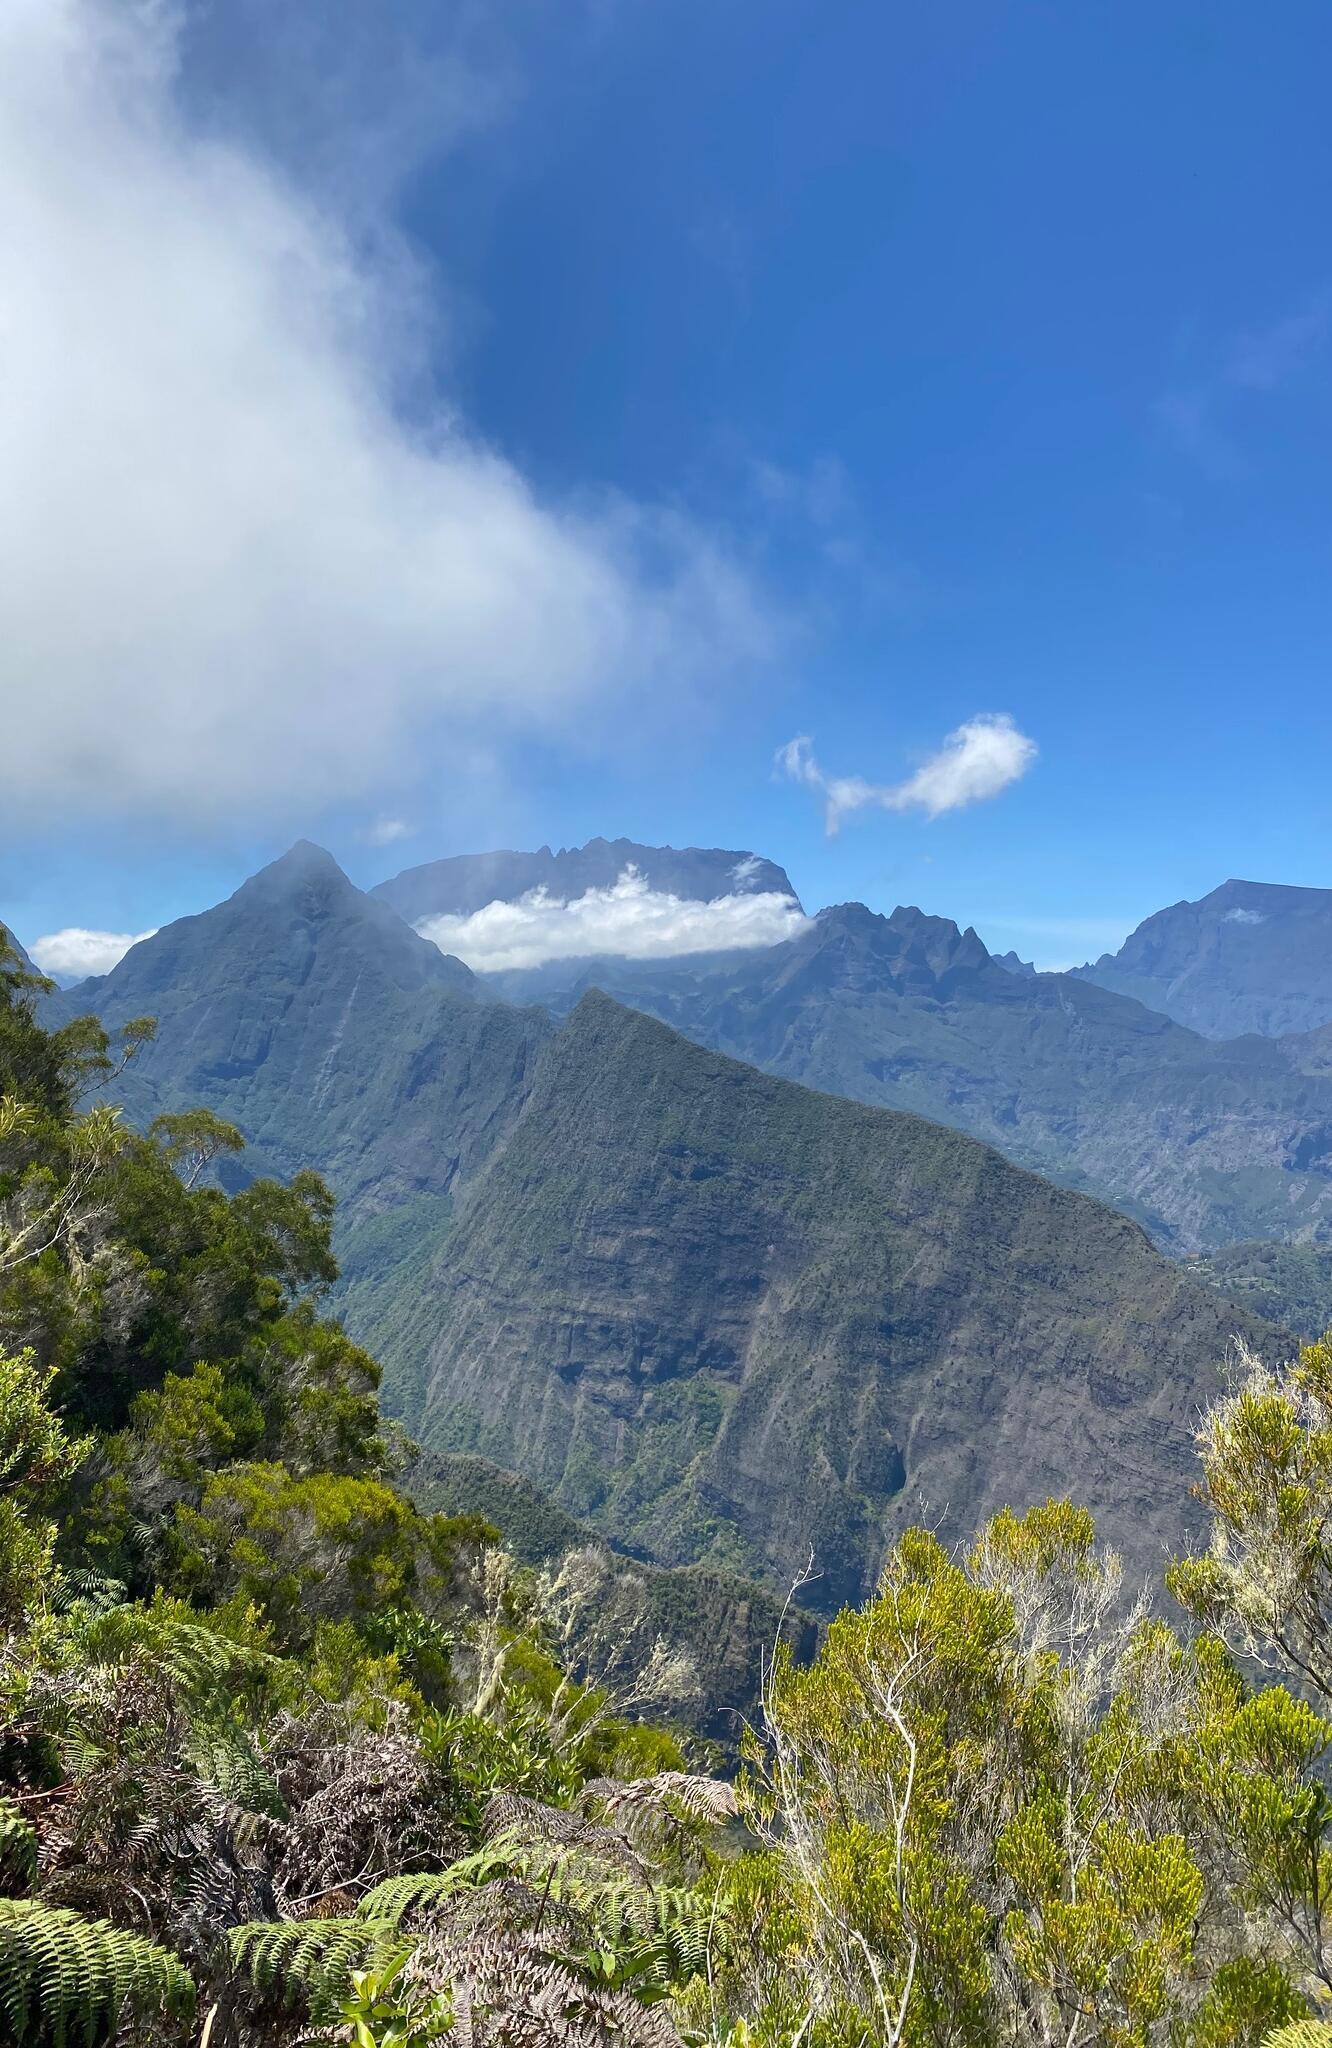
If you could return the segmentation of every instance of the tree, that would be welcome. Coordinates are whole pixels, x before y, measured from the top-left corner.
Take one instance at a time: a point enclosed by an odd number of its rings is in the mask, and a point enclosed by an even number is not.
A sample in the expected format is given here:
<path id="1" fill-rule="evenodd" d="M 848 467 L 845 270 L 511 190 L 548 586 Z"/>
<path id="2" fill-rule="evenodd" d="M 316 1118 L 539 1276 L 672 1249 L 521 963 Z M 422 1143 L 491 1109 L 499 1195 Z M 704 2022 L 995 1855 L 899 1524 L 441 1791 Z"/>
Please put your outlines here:
<path id="1" fill-rule="evenodd" d="M 62 1486 L 86 1456 L 89 1440 L 73 1437 L 50 1405 L 52 1372 L 41 1372 L 30 1353 L 14 1358 L 0 1355 L 0 1624 L 12 1625 L 44 1597 L 49 1582 L 56 1527 L 49 1511 L 59 1498 Z"/>
<path id="2" fill-rule="evenodd" d="M 878 1596 L 831 1625 L 822 1653 L 806 1671 L 779 1655 L 766 1695 L 765 1739 L 754 1750 L 748 1814 L 765 1843 L 756 1898 L 772 1897 L 772 1917 L 756 1909 L 752 1875 L 738 1873 L 752 1940 L 738 1963 L 732 1998 L 755 2015 L 766 2039 L 809 2035 L 812 2042 L 1146 2044 L 1184 2039 L 1251 2043 L 1302 2006 L 1295 1984 L 1302 1959 L 1270 1897 L 1255 1897 L 1215 1821 L 1246 1767 L 1241 1720 L 1251 1703 L 1218 1643 L 1184 1644 L 1140 1607 L 1123 1609 L 1118 1561 L 1097 1549 L 1087 1513 L 1062 1502 L 992 1522 L 967 1557 L 950 1557 L 932 1536 L 912 1531 L 891 1552 Z M 1319 1796 L 1314 1774 L 1327 1730 L 1303 1726 L 1304 1748 L 1281 1753 L 1300 1795 Z M 1277 1861 L 1291 1850 L 1300 1822 L 1273 1809 L 1264 1855 Z"/>

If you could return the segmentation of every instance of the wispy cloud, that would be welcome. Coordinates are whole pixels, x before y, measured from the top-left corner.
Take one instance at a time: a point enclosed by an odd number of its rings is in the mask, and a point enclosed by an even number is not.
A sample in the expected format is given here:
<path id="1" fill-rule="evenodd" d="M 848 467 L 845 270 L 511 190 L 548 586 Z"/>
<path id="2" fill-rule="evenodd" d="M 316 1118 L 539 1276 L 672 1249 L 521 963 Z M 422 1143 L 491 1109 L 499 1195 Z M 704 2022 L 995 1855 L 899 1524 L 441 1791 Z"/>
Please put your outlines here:
<path id="1" fill-rule="evenodd" d="M 73 927 L 40 937 L 28 947 L 31 958 L 42 971 L 59 980 L 77 980 L 110 972 L 133 946 L 154 935 L 156 928 L 136 934 L 120 933 Z"/>
<path id="2" fill-rule="evenodd" d="M 395 843 L 413 835 L 416 828 L 403 819 L 388 816 L 379 818 L 363 829 L 359 835 L 363 842 L 376 847 L 382 847 Z"/>
<path id="3" fill-rule="evenodd" d="M 1235 414 L 1244 394 L 1268 396 L 1297 381 L 1314 366 L 1332 338 L 1332 292 L 1323 289 L 1302 309 L 1275 321 L 1234 334 L 1219 348 L 1210 366 L 1170 387 L 1155 403 L 1156 417 L 1179 446 L 1210 474 L 1219 478 L 1235 475 L 1243 466 Z"/>
<path id="4" fill-rule="evenodd" d="M 473 914 L 448 914 L 424 920 L 415 927 L 422 935 L 480 972 L 534 967 L 553 960 L 610 956 L 643 960 L 778 944 L 804 929 L 808 921 L 793 898 L 774 892 L 738 893 L 705 902 L 655 890 L 631 865 L 610 885 L 565 901 L 540 888 L 513 902 L 495 901 Z"/>
<path id="5" fill-rule="evenodd" d="M 857 776 L 829 776 L 816 759 L 809 736 L 796 737 L 777 752 L 777 769 L 790 779 L 816 791 L 824 802 L 827 834 L 836 835 L 844 818 L 867 805 L 893 811 L 921 810 L 930 818 L 992 798 L 1024 775 L 1037 759 L 1037 745 L 1005 714 L 979 714 L 948 734 L 940 747 L 912 775 L 895 784 L 875 784 Z"/>
<path id="6" fill-rule="evenodd" d="M 299 175 L 318 149 L 301 147 L 285 167 L 184 95 L 181 34 L 200 11 L 152 0 L 7 0 L 0 12 L 0 189 L 4 354 L 0 393 L 0 548 L 7 590 L 0 662 L 8 817 L 65 809 L 195 822 L 274 819 L 360 798 L 397 807 L 397 791 L 440 784 L 470 752 L 552 736 L 610 744 L 642 708 L 769 654 L 777 634 L 773 612 L 716 534 L 674 511 L 584 492 L 576 504 L 549 500 L 441 400 L 426 414 L 419 348 L 420 284 L 341 202 L 339 181 Z"/>

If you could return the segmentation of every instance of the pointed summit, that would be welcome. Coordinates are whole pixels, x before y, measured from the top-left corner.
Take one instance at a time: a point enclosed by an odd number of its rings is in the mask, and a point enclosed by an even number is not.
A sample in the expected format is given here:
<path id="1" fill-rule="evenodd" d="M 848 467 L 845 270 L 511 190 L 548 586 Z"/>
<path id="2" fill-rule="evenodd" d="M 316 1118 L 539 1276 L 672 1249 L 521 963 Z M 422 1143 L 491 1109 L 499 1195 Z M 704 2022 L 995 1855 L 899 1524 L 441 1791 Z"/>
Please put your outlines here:
<path id="1" fill-rule="evenodd" d="M 174 921 L 134 947 L 110 974 L 84 982 L 62 999 L 72 1015 L 93 1007 L 109 1026 L 133 1015 L 153 1014 L 164 1020 L 182 1005 L 237 1003 L 252 1017 L 290 1003 L 292 990 L 312 983 L 331 991 L 356 985 L 366 992 L 410 991 L 434 985 L 469 994 L 476 986 L 469 969 L 415 934 L 388 906 L 356 888 L 329 852 L 304 839 L 244 882 L 231 897 L 203 913 Z"/>
<path id="2" fill-rule="evenodd" d="M 444 1194 L 480 1127 L 496 1116 L 515 1068 L 521 1075 L 528 1037 L 542 1038 L 548 1027 L 504 1006 L 479 1003 L 471 971 L 416 934 L 384 903 L 358 890 L 327 851 L 304 840 L 247 880 L 231 897 L 198 915 L 176 921 L 132 949 L 112 972 L 52 999 L 53 1021 L 93 1011 L 113 1031 L 134 1017 L 154 1016 L 158 1034 L 118 1084 L 131 1121 L 141 1124 L 158 1112 L 203 1103 L 239 1126 L 250 1144 L 237 1171 L 287 1173 L 312 1164 L 349 1197 L 393 1171 L 404 1186 Z"/>
<path id="3" fill-rule="evenodd" d="M 329 909 L 336 903 L 345 904 L 360 894 L 330 852 L 309 840 L 299 839 L 283 854 L 248 878 L 235 895 L 250 902 L 288 900 L 304 892 L 312 904 L 319 903 Z"/>

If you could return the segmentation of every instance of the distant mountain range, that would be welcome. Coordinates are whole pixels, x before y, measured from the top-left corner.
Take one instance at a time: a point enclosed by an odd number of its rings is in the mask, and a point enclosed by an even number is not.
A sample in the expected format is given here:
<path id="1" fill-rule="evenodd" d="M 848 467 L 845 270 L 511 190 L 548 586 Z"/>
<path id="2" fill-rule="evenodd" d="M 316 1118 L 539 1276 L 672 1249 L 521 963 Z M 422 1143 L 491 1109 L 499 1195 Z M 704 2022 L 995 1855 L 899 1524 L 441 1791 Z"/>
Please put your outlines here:
<path id="1" fill-rule="evenodd" d="M 470 914 L 495 901 L 515 901 L 539 888 L 565 900 L 612 886 L 630 866 L 653 888 L 688 899 L 710 902 L 728 894 L 772 892 L 796 899 L 786 871 L 765 858 L 739 850 L 655 848 L 622 839 L 610 841 L 597 837 L 581 848 L 527 852 L 503 851 L 443 859 L 414 867 L 375 887 L 372 892 L 414 925 L 434 916 Z"/>
<path id="2" fill-rule="evenodd" d="M 697 1041 L 814 1088 L 934 1118 L 998 1146 L 1016 1161 L 1112 1202 L 1139 1218 L 1163 1247 L 1182 1252 L 1209 1250 L 1240 1239 L 1332 1235 L 1332 1079 L 1316 1038 L 1211 1042 L 1135 1000 L 1067 974 L 1022 973 L 993 960 L 975 932 L 904 907 L 882 917 L 857 904 L 822 912 L 799 936 L 773 948 L 664 962 L 572 961 L 486 978 L 514 1001 L 540 1001 L 562 1015 L 592 986 L 664 1020 Z"/>
<path id="3" fill-rule="evenodd" d="M 357 891 L 327 854 L 301 844 L 216 908 L 141 941 L 110 975 L 49 1000 L 53 1020 L 93 1008 L 112 1026 L 148 1011 L 160 1018 L 158 1038 L 124 1078 L 134 1116 L 199 1100 L 236 1121 L 250 1138 L 249 1171 L 320 1167 L 339 1190 L 347 1320 L 386 1362 L 386 1400 L 430 1446 L 511 1466 L 625 1548 L 665 1564 L 747 1571 L 778 1587 L 816 1549 L 823 1606 L 865 1590 L 890 1533 L 919 1515 L 960 1536 L 997 1505 L 1067 1488 L 1088 1501 L 1137 1564 L 1152 1563 L 1188 1517 L 1189 1427 L 1234 1331 L 1279 1348 L 1272 1326 L 1195 1283 L 1121 1214 L 1054 1185 L 939 1121 L 837 1099 L 691 1042 L 715 1032 L 768 1064 L 859 1070 L 971 1116 L 991 1075 L 1011 1091 L 985 1111 L 1015 1150 L 1025 1131 L 1056 1133 L 1058 1086 L 1072 1142 L 1121 1104 L 1120 1132 L 1160 1123 L 1157 1187 L 1219 1228 L 1231 1209 L 1275 1206 L 1266 1171 L 1305 1231 L 1320 1224 L 1318 1153 L 1264 1163 L 1253 1199 L 1233 1192 L 1252 1172 L 1245 1148 L 1275 1139 L 1277 1104 L 1253 1117 L 1261 1086 L 1292 1088 L 1279 1110 L 1307 1138 L 1332 1095 L 1331 1071 L 1305 1073 L 1260 1040 L 1232 1059 L 1134 1002 L 1067 977 L 1014 975 L 947 921 L 842 907 L 781 948 L 674 966 L 668 995 L 691 1037 L 638 1012 L 656 997 L 640 984 L 633 1008 L 589 990 L 563 1015 L 509 1001 L 415 934 L 385 898 Z M 1233 1172 L 1216 1135 L 1209 1169 L 1171 1178 L 1183 1120 L 1209 1118 L 1235 1145 Z"/>
<path id="4" fill-rule="evenodd" d="M 1146 919 L 1116 953 L 1075 971 L 1083 978 L 1135 999 L 1210 1038 L 1229 1038 L 1252 1032 L 1272 1036 L 1311 1031 L 1332 1021 L 1332 891 L 1230 880 L 1197 902 L 1181 902 Z"/>

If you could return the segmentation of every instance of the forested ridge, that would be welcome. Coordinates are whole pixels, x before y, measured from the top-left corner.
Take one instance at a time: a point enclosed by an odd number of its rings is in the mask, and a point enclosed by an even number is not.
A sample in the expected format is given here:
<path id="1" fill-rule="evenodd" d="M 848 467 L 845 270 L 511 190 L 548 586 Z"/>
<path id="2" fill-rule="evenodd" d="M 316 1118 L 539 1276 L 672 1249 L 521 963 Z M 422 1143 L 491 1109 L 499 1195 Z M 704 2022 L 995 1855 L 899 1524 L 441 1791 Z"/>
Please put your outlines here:
<path id="1" fill-rule="evenodd" d="M 1312 1344 L 1287 1371 L 1243 1355 L 1199 1428 L 1197 1476 L 1212 1540 L 1140 1598 L 1077 1505 L 1019 1501 L 954 1551 L 921 1529 L 900 1535 L 865 1606 L 840 1613 L 808 1662 L 778 1638 L 755 1682 L 751 1724 L 729 1756 L 699 1738 L 699 1669 L 630 1564 L 588 1541 L 522 1563 L 483 1515 L 426 1513 L 402 1487 L 412 1447 L 378 1415 L 376 1364 L 331 1317 L 333 1200 L 313 1172 L 223 1192 L 213 1170 L 240 1135 L 210 1112 L 178 1110 L 136 1133 L 113 1107 L 118 1078 L 152 1024 L 40 1026 L 37 976 L 0 956 L 0 2038 L 24 2043 L 393 2044 L 827 2044 L 1246 2044 L 1319 2017 L 1332 1993 L 1332 1800 L 1325 1780 L 1332 1711 L 1332 1344 Z"/>

